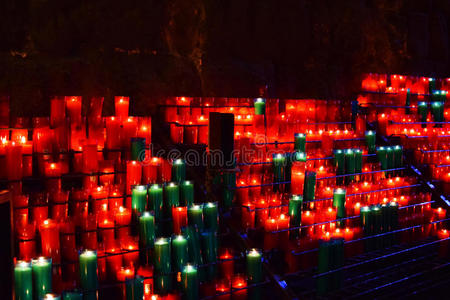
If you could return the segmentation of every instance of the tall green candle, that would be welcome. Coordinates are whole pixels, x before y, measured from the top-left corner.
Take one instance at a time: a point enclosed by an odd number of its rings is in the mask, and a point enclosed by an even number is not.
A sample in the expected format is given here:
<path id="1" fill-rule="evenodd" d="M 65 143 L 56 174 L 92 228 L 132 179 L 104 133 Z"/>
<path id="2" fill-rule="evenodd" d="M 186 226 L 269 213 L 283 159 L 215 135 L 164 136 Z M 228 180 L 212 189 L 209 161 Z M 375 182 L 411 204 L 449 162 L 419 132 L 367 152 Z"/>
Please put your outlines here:
<path id="1" fill-rule="evenodd" d="M 168 238 L 159 238 L 155 241 L 154 252 L 154 267 L 155 271 L 159 274 L 165 275 L 170 273 L 171 269 L 171 251 L 170 242 Z"/>
<path id="2" fill-rule="evenodd" d="M 429 94 L 433 94 L 434 89 L 435 91 L 436 83 L 434 78 L 429 78 L 428 81 L 428 92 Z"/>
<path id="3" fill-rule="evenodd" d="M 406 93 L 405 106 L 406 106 L 405 111 L 406 114 L 410 114 L 411 97 L 411 92 L 409 88 L 406 89 Z"/>
<path id="4" fill-rule="evenodd" d="M 341 188 L 338 188 L 334 190 L 333 197 L 333 205 L 336 209 L 337 211 L 337 215 L 336 215 L 338 219 L 341 219 L 346 217 L 345 201 L 346 194 L 346 190 Z M 345 221 L 341 220 L 339 221 L 338 222 L 338 226 L 342 228 L 343 227 L 345 227 Z"/>
<path id="5" fill-rule="evenodd" d="M 431 103 L 431 112 L 433 116 L 435 122 L 443 122 L 444 120 L 444 103 L 439 101 L 437 101 Z M 442 124 L 436 124 L 435 128 L 436 127 L 442 127 Z"/>
<path id="6" fill-rule="evenodd" d="M 387 169 L 393 169 L 395 165 L 394 164 L 394 149 L 392 147 L 388 146 L 389 147 L 386 147 L 387 166 Z"/>
<path id="7" fill-rule="evenodd" d="M 303 133 L 295 133 L 294 136 L 294 150 L 302 152 L 306 152 L 306 135 Z"/>
<path id="8" fill-rule="evenodd" d="M 144 211 L 145 211 L 147 204 L 147 187 L 144 185 L 137 185 L 132 188 L 132 194 L 131 198 L 132 210 L 133 212 L 136 216 Z"/>
<path id="9" fill-rule="evenodd" d="M 82 292 L 77 290 L 73 290 L 71 291 L 67 291 L 63 292 L 62 300 L 82 300 L 83 296 Z"/>
<path id="10" fill-rule="evenodd" d="M 236 182 L 236 174 L 233 172 L 225 172 L 223 175 L 223 183 L 224 187 L 223 194 L 223 207 L 226 209 L 230 209 L 232 206 L 235 192 Z"/>
<path id="11" fill-rule="evenodd" d="M 183 228 L 182 229 L 183 234 L 187 237 L 188 242 L 188 246 L 189 260 L 195 264 L 196 265 L 202 265 L 203 263 L 203 259 L 201 253 L 200 246 L 200 239 L 198 233 L 198 231 L 192 226 L 188 226 Z M 201 279 L 205 276 L 202 275 L 205 273 L 200 270 L 199 271 L 199 275 Z"/>
<path id="12" fill-rule="evenodd" d="M 424 123 L 427 122 L 428 108 L 428 103 L 426 102 L 418 102 L 418 108 L 417 108 L 420 119 L 420 122 Z M 425 124 L 422 124 L 423 129 L 424 128 L 428 125 Z"/>
<path id="13" fill-rule="evenodd" d="M 206 229 L 213 231 L 217 231 L 218 227 L 218 207 L 217 203 L 213 202 L 208 202 L 203 205 L 203 213 L 205 230 Z"/>
<path id="14" fill-rule="evenodd" d="M 353 150 L 355 157 L 355 173 L 360 173 L 362 172 L 362 168 L 363 158 L 362 159 L 363 151 L 360 149 L 355 149 Z"/>
<path id="15" fill-rule="evenodd" d="M 333 161 L 336 168 L 336 175 L 344 175 L 345 173 L 345 156 L 344 151 L 340 149 L 337 149 L 333 152 L 334 156 L 334 161 Z M 336 184 L 340 185 L 341 184 L 343 183 L 343 178 L 341 177 L 337 177 L 336 180 Z"/>
<path id="16" fill-rule="evenodd" d="M 183 181 L 180 186 L 181 188 L 181 205 L 184 206 L 191 206 L 194 202 L 194 183 L 190 181 Z"/>
<path id="17" fill-rule="evenodd" d="M 381 169 L 384 170 L 385 170 L 388 168 L 387 157 L 387 151 L 385 147 L 382 146 L 377 148 L 377 156 L 379 161 L 381 165 Z"/>
<path id="18" fill-rule="evenodd" d="M 182 274 L 181 279 L 182 277 L 183 288 L 185 296 L 185 299 L 190 300 L 194 300 L 199 299 L 199 282 L 197 269 L 194 265 L 187 264 L 182 270 Z"/>
<path id="19" fill-rule="evenodd" d="M 157 184 L 152 184 L 149 190 L 149 203 L 150 209 L 154 211 L 154 216 L 156 220 L 160 220 L 162 218 L 163 206 L 163 190 L 161 186 Z"/>
<path id="20" fill-rule="evenodd" d="M 180 183 L 186 179 L 186 165 L 183 159 L 177 159 L 173 162 L 172 167 L 172 181 L 179 183 Z"/>
<path id="21" fill-rule="evenodd" d="M 304 191 L 304 195 L 303 197 L 305 201 L 310 201 L 314 200 L 315 194 L 316 178 L 316 174 L 315 172 L 307 171 L 305 176 Z"/>
<path id="22" fill-rule="evenodd" d="M 132 137 L 131 140 L 131 160 L 136 161 L 143 161 L 145 158 L 145 149 L 146 139 L 144 138 L 136 137 Z"/>
<path id="23" fill-rule="evenodd" d="M 45 296 L 45 294 L 52 292 L 52 262 L 51 258 L 40 257 L 36 259 L 32 259 L 31 263 L 33 276 L 34 286 L 33 288 L 36 298 L 39 299 Z"/>
<path id="24" fill-rule="evenodd" d="M 174 269 L 178 271 L 179 272 L 181 272 L 183 268 L 186 264 L 188 261 L 188 242 L 186 238 L 182 235 L 176 235 L 176 236 L 172 238 L 172 249 L 173 259 Z"/>
<path id="25" fill-rule="evenodd" d="M 134 278 L 130 279 L 126 281 L 126 299 L 129 300 L 140 300 L 144 299 L 144 279 L 140 276 L 138 275 Z"/>
<path id="26" fill-rule="evenodd" d="M 368 149 L 368 153 L 370 154 L 374 154 L 376 150 L 376 134 L 374 131 L 370 130 L 365 132 L 365 138 Z"/>
<path id="27" fill-rule="evenodd" d="M 371 218 L 370 207 L 368 206 L 364 206 L 360 208 L 360 215 L 361 223 L 365 235 L 370 235 L 372 232 L 372 222 Z"/>
<path id="28" fill-rule="evenodd" d="M 97 299 L 97 292 L 96 290 L 98 286 L 97 269 L 97 255 L 95 251 L 89 250 L 84 250 L 79 256 L 80 283 L 83 290 L 84 295 L 83 299 Z"/>
<path id="29" fill-rule="evenodd" d="M 171 217 L 172 215 L 172 208 L 174 207 L 178 207 L 180 203 L 179 200 L 179 195 L 180 193 L 178 184 L 173 182 L 171 182 L 165 186 L 165 202 L 164 200 L 165 213 L 166 217 Z"/>
<path id="30" fill-rule="evenodd" d="M 284 171 L 285 173 L 286 158 L 285 156 L 279 153 L 273 155 L 273 169 L 274 179 L 274 183 L 278 183 L 283 181 L 285 176 Z M 276 185 L 273 187 L 277 187 Z"/>
<path id="31" fill-rule="evenodd" d="M 265 113 L 265 100 L 262 98 L 257 98 L 254 103 L 255 113 L 257 115 L 264 115 Z"/>
<path id="32" fill-rule="evenodd" d="M 30 263 L 23 261 L 18 261 L 15 266 L 14 270 L 15 290 L 15 300 L 31 300 L 33 296 L 32 270 Z"/>
<path id="33" fill-rule="evenodd" d="M 203 204 L 198 204 L 188 207 L 188 221 L 189 225 L 196 226 L 198 230 L 203 230 L 204 226 L 203 215 Z"/>
<path id="34" fill-rule="evenodd" d="M 355 172 L 355 155 L 352 149 L 347 149 L 345 152 L 345 167 L 346 169 L 345 173 L 348 174 L 354 174 Z M 346 176 L 345 179 L 346 183 L 348 183 L 352 181 L 354 179 L 354 175 L 350 176 Z"/>
<path id="35" fill-rule="evenodd" d="M 147 212 L 143 212 L 139 218 L 139 231 L 140 243 L 144 248 L 152 247 L 154 243 L 155 239 L 155 220 L 154 215 L 150 212 L 145 211 Z"/>
<path id="36" fill-rule="evenodd" d="M 216 274 L 216 265 L 214 264 L 217 260 L 218 248 L 217 236 L 216 232 L 207 230 L 201 233 L 202 252 L 205 263 L 210 264 L 206 269 L 208 273 L 208 278 L 215 278 Z"/>
<path id="37" fill-rule="evenodd" d="M 247 275 L 249 284 L 253 284 L 262 282 L 263 280 L 262 256 L 262 255 L 260 251 L 256 249 L 253 249 L 248 252 L 247 251 L 246 259 L 246 263 Z"/>
<path id="38" fill-rule="evenodd" d="M 303 196 L 301 195 L 292 195 L 290 198 L 289 203 L 289 207 L 288 207 L 290 219 L 290 227 L 300 227 L 301 225 L 301 219 L 303 200 Z M 295 230 L 291 230 L 289 235 L 290 239 L 295 239 L 299 237 L 299 229 Z"/>
<path id="39" fill-rule="evenodd" d="M 379 205 L 374 205 L 372 206 L 371 207 L 371 212 L 373 216 L 373 232 L 374 234 L 378 234 L 382 233 L 382 213 L 381 206 Z M 383 241 L 382 237 L 377 237 L 375 238 L 375 242 L 377 249 L 381 249 L 383 245 Z"/>

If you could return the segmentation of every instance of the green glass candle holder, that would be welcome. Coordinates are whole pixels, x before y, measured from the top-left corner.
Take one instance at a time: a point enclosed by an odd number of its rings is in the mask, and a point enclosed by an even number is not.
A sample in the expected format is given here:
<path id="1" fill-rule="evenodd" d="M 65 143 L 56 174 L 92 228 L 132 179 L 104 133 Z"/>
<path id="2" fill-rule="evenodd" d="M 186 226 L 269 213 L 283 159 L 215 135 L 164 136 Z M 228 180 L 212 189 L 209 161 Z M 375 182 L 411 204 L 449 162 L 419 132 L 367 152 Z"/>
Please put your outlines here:
<path id="1" fill-rule="evenodd" d="M 151 185 L 148 192 L 150 209 L 153 210 L 155 219 L 160 220 L 163 216 L 163 190 L 161 186 L 157 184 L 152 184 L 154 185 Z"/>
<path id="2" fill-rule="evenodd" d="M 180 159 L 177 159 L 173 161 L 172 168 L 172 181 L 174 182 L 181 183 L 181 182 L 186 180 L 186 165 L 184 160 Z"/>
<path id="3" fill-rule="evenodd" d="M 255 113 L 255 115 L 264 115 L 265 113 L 265 99 L 261 98 L 257 98 L 254 103 Z"/>
<path id="4" fill-rule="evenodd" d="M 190 181 L 183 181 L 180 186 L 181 190 L 181 205 L 184 206 L 191 206 L 194 202 L 194 183 Z"/>
<path id="5" fill-rule="evenodd" d="M 33 300 L 33 289 L 32 272 L 32 268 L 30 263 L 23 261 L 19 261 L 15 264 L 14 271 L 14 280 L 15 300 Z"/>
<path id="6" fill-rule="evenodd" d="M 196 204 L 189 207 L 188 208 L 188 224 L 192 226 L 195 226 L 198 230 L 202 231 L 204 227 L 203 214 L 203 204 Z"/>
<path id="7" fill-rule="evenodd" d="M 444 120 L 444 103 L 439 101 L 437 101 L 431 103 L 431 112 L 433 116 L 435 122 L 443 122 Z M 435 127 L 442 127 L 442 124 L 436 124 Z"/>
<path id="8" fill-rule="evenodd" d="M 135 185 L 137 186 L 133 186 L 132 191 L 131 199 L 132 209 L 133 212 L 136 216 L 146 210 L 147 202 L 147 187 L 144 185 Z"/>
<path id="9" fill-rule="evenodd" d="M 145 159 L 145 149 L 146 139 L 144 138 L 136 137 L 132 137 L 131 140 L 131 160 L 136 161 L 144 161 Z"/>
<path id="10" fill-rule="evenodd" d="M 165 215 L 168 218 L 172 216 L 172 208 L 174 207 L 178 207 L 180 204 L 180 193 L 179 186 L 176 182 L 171 182 L 164 187 L 165 193 L 164 209 Z"/>
<path id="11" fill-rule="evenodd" d="M 218 229 L 218 219 L 219 221 L 218 212 L 218 206 L 216 202 L 208 202 L 203 205 L 203 209 L 204 225 L 205 229 L 213 231 L 217 231 Z"/>
<path id="12" fill-rule="evenodd" d="M 336 149 L 333 153 L 334 157 L 333 162 L 336 169 L 336 175 L 344 175 L 345 173 L 345 155 L 344 151 L 340 149 Z M 336 180 L 336 184 L 339 185 L 343 184 L 344 179 L 341 177 L 337 177 Z"/>
<path id="13" fill-rule="evenodd" d="M 201 241 L 203 258 L 205 263 L 210 265 L 205 268 L 207 273 L 207 278 L 212 279 L 216 277 L 217 269 L 215 262 L 217 261 L 218 247 L 217 234 L 213 231 L 206 230 L 201 233 Z"/>
<path id="14" fill-rule="evenodd" d="M 311 171 L 307 171 L 305 177 L 304 189 L 304 193 L 303 197 L 305 201 L 310 201 L 314 200 L 315 196 L 316 180 L 316 173 Z"/>
<path id="15" fill-rule="evenodd" d="M 154 248 L 154 268 L 155 272 L 161 275 L 168 275 L 171 271 L 171 247 L 169 238 L 159 238 L 155 241 Z"/>
<path id="16" fill-rule="evenodd" d="M 295 133 L 294 136 L 294 150 L 306 153 L 306 134 L 302 133 Z"/>
<path id="17" fill-rule="evenodd" d="M 290 223 L 290 227 L 300 227 L 301 225 L 301 220 L 303 201 L 303 196 L 301 195 L 292 195 L 290 198 L 289 202 L 289 206 L 288 211 L 289 209 Z M 298 230 L 291 230 L 289 235 L 290 239 L 295 239 L 299 237 L 300 233 L 300 229 L 296 229 Z"/>
<path id="18" fill-rule="evenodd" d="M 155 240 L 155 218 L 153 213 L 146 211 L 147 212 L 143 212 L 139 218 L 139 237 L 140 243 L 144 248 L 148 248 L 153 247 Z"/>
<path id="19" fill-rule="evenodd" d="M 355 155 L 352 149 L 347 149 L 345 152 L 345 174 L 354 174 L 355 172 Z M 347 176 L 345 177 L 345 181 L 347 184 L 353 181 L 354 179 L 354 175 L 350 175 L 352 176 Z"/>
<path id="20" fill-rule="evenodd" d="M 405 108 L 406 106 L 405 111 L 406 114 L 410 114 L 411 97 L 411 92 L 409 88 L 407 89 L 406 90 L 405 106 Z"/>
<path id="21" fill-rule="evenodd" d="M 203 260 L 201 252 L 200 241 L 199 233 L 198 232 L 195 227 L 191 226 L 187 226 L 187 227 L 182 228 L 182 232 L 186 237 L 188 241 L 188 245 L 189 261 L 194 263 L 196 265 L 201 265 L 203 264 Z M 199 269 L 199 276 L 201 281 L 203 281 L 205 276 L 203 271 Z"/>
<path id="22" fill-rule="evenodd" d="M 342 219 L 346 217 L 345 201 L 346 195 L 346 190 L 341 188 L 338 188 L 334 190 L 333 195 L 333 205 L 336 209 L 336 214 L 338 221 L 337 223 L 338 227 L 342 228 L 345 227 L 345 220 L 340 220 L 338 219 Z"/>
<path id="23" fill-rule="evenodd" d="M 35 259 L 32 259 L 31 263 L 34 283 L 33 289 L 37 299 L 43 298 L 46 294 L 52 292 L 52 258 L 40 257 Z"/>
<path id="24" fill-rule="evenodd" d="M 285 175 L 286 157 L 282 154 L 278 153 L 273 155 L 273 165 L 274 183 L 284 182 Z M 275 188 L 278 185 L 274 185 Z"/>
<path id="25" fill-rule="evenodd" d="M 181 277 L 183 285 L 184 296 L 186 296 L 184 298 L 188 300 L 194 300 L 199 299 L 199 281 L 197 268 L 192 265 L 188 264 L 183 268 L 182 272 Z"/>
<path id="26" fill-rule="evenodd" d="M 355 157 L 355 173 L 362 173 L 363 155 L 363 151 L 360 149 L 355 149 L 353 150 Z"/>
<path id="27" fill-rule="evenodd" d="M 85 299 L 96 299 L 97 297 L 98 280 L 97 273 L 97 255 L 95 251 L 89 250 L 84 250 L 79 256 L 80 281 L 81 287 L 82 287 L 84 296 L 82 297 Z"/>
<path id="28" fill-rule="evenodd" d="M 433 94 L 434 89 L 435 91 L 436 86 L 436 82 L 434 78 L 428 78 L 428 92 L 430 95 Z"/>
<path id="29" fill-rule="evenodd" d="M 252 249 L 246 253 L 246 264 L 247 276 L 249 284 L 254 284 L 259 283 L 263 281 L 263 275 L 262 256 L 261 251 L 257 249 Z"/>
<path id="30" fill-rule="evenodd" d="M 374 154 L 376 151 L 376 135 L 375 131 L 370 130 L 365 132 L 365 138 L 368 149 L 368 153 L 370 154 Z"/>
<path id="31" fill-rule="evenodd" d="M 188 242 L 186 238 L 182 235 L 177 235 L 172 238 L 172 247 L 173 261 L 174 269 L 180 272 L 184 269 L 183 268 L 187 263 L 189 259 L 188 252 Z"/>
<path id="32" fill-rule="evenodd" d="M 422 126 L 424 128 L 428 125 L 424 123 L 427 122 L 428 108 L 428 103 L 426 102 L 418 102 L 418 106 L 417 109 L 419 116 L 419 121 L 423 123 Z"/>
<path id="33" fill-rule="evenodd" d="M 395 167 L 394 160 L 394 149 L 392 147 L 388 146 L 387 148 L 386 146 L 386 151 L 387 165 L 387 169 L 393 169 Z M 389 173 L 391 173 L 390 171 Z"/>
<path id="34" fill-rule="evenodd" d="M 382 146 L 377 148 L 377 157 L 381 165 L 381 170 L 385 170 L 388 168 L 387 155 L 387 151 L 385 147 Z"/>

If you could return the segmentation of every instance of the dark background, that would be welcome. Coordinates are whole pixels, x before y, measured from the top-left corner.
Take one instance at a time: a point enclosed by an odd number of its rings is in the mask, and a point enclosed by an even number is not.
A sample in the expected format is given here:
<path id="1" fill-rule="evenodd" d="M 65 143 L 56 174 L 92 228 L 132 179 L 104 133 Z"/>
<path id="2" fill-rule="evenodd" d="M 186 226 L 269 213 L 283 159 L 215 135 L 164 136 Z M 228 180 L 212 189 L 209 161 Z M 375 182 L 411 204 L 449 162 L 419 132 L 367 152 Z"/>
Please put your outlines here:
<path id="1" fill-rule="evenodd" d="M 394 0 L 132 0 L 125 1 L 96 0 L 1 0 L 0 5 L 0 93 L 11 96 L 12 116 L 48 115 L 50 95 L 105 95 L 105 113 L 112 113 L 112 95 L 128 95 L 132 97 L 132 114 L 146 114 L 156 101 L 170 95 L 221 96 L 257 96 L 261 87 L 267 86 L 268 97 L 310 97 L 351 99 L 358 91 L 362 74 L 368 72 L 383 72 L 440 76 L 449 76 L 449 30 L 450 0 L 422 0 L 418 1 Z"/>

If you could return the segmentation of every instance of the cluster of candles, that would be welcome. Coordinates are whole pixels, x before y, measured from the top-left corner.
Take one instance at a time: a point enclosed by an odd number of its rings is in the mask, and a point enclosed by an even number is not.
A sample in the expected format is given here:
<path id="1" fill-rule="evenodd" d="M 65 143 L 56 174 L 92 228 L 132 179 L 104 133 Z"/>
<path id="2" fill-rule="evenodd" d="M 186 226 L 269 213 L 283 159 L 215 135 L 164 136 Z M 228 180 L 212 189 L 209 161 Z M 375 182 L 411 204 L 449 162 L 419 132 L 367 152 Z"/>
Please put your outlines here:
<path id="1" fill-rule="evenodd" d="M 1 129 L 2 139 L 0 158 L 6 161 L 7 173 L 1 175 L 11 190 L 17 249 L 14 273 L 16 299 L 91 299 L 102 298 L 103 285 L 118 285 L 117 298 L 136 299 L 198 299 L 200 287 L 214 284 L 220 294 L 222 289 L 242 297 L 247 295 L 246 287 L 262 281 L 262 253 L 255 249 L 246 253 L 246 269 L 234 271 L 235 250 L 219 247 L 219 209 L 216 202 L 198 203 L 194 195 L 194 182 L 186 180 L 186 163 L 180 159 L 169 161 L 160 157 L 151 157 L 149 150 L 151 128 L 150 117 L 138 118 L 128 116 L 129 102 L 128 97 L 115 97 L 116 115 L 111 117 L 101 117 L 103 99 L 92 98 L 86 124 L 81 114 L 81 96 L 51 99 L 51 117 L 31 129 L 32 140 L 28 141 L 29 129 Z M 22 184 L 27 177 L 43 180 L 45 192 L 22 193 Z M 80 131 L 85 131 L 88 126 L 88 138 L 72 139 L 78 143 L 62 147 L 60 141 Z M 82 188 L 63 189 L 64 176 L 81 178 Z M 203 288 L 202 296 L 212 296 L 211 288 Z M 42 158 L 44 169 L 40 170 Z M 29 146 L 25 156 L 25 145 Z"/>

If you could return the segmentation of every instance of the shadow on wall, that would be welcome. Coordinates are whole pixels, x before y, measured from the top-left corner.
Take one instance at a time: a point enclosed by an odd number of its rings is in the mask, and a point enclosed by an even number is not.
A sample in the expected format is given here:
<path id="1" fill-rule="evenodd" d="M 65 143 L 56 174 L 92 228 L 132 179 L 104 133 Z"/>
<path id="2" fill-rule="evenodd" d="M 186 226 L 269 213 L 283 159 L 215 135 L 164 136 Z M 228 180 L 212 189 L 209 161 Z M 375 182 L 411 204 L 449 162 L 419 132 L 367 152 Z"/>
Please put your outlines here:
<path id="1" fill-rule="evenodd" d="M 264 87 L 268 96 L 286 97 L 351 98 L 358 91 L 361 74 L 367 72 L 386 72 L 427 74 L 431 76 L 448 76 L 450 1 L 364 0 L 331 1 L 288 0 L 284 1 L 230 0 L 207 1 L 199 0 L 140 0 L 116 3 L 104 0 L 94 1 L 19 0 L 0 3 L 0 83 L 0 92 L 11 95 L 13 115 L 48 115 L 48 97 L 55 94 L 100 95 L 105 96 L 105 113 L 112 112 L 112 95 L 124 94 L 132 96 L 134 114 L 147 111 L 161 98 L 172 95 L 257 96 Z"/>

